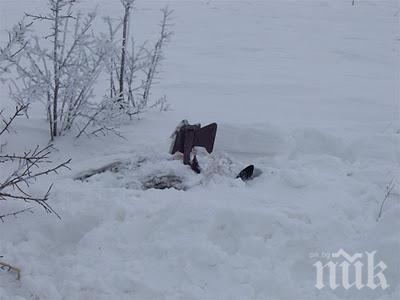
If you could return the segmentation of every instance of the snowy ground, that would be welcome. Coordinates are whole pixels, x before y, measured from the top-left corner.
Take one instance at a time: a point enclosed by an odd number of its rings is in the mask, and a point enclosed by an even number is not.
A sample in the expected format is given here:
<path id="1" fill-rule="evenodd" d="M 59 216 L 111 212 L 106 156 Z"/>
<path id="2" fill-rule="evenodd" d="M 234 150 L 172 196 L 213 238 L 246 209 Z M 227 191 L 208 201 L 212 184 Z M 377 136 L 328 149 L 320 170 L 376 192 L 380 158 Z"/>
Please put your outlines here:
<path id="1" fill-rule="evenodd" d="M 168 49 L 162 80 L 154 94 L 166 94 L 173 108 L 170 112 L 149 114 L 121 130 L 127 141 L 114 136 L 78 140 L 63 136 L 55 142 L 54 162 L 72 157 L 72 171 L 38 182 L 34 189 L 40 191 L 52 180 L 55 184 L 51 203 L 62 216 L 61 221 L 40 211 L 0 223 L 0 253 L 4 260 L 22 268 L 22 277 L 19 283 L 10 273 L 0 272 L 0 299 L 343 299 L 400 299 L 400 192 L 398 184 L 386 203 L 380 221 L 376 220 L 386 187 L 392 179 L 398 182 L 400 162 L 398 27 L 399 9 L 396 1 L 355 0 L 357 6 L 351 7 L 351 0 L 330 0 L 200 1 L 168 1 L 174 10 L 175 35 Z M 351 254 L 377 250 L 376 259 L 384 261 L 387 267 L 384 273 L 390 287 L 386 289 L 316 289 L 314 263 L 322 258 L 314 255 L 335 252 L 341 248 Z M 204 123 L 215 121 L 219 124 L 216 148 L 211 157 L 200 156 L 207 175 L 195 175 L 168 155 L 168 136 L 182 118 Z M 21 151 L 25 145 L 47 143 L 47 125 L 34 110 L 30 120 L 20 120 L 16 127 L 19 134 L 9 137 L 9 151 Z M 161 174 L 171 172 L 186 178 L 189 187 L 186 191 L 170 190 L 141 190 L 139 181 L 150 174 Z M 2 0 L 0 4 L 1 28 L 9 28 L 26 9 L 37 11 L 45 1 Z M 137 1 L 136 31 L 156 22 L 158 10 L 166 1 Z M 80 172 L 118 160 L 127 161 L 127 167 L 120 173 L 103 173 L 83 183 L 72 178 Z M 232 177 L 243 166 L 252 162 L 264 173 L 246 184 Z M 119 12 L 119 1 L 101 0 L 99 11 L 110 14 Z M 4 88 L 1 105 L 9 106 Z M 144 36 L 153 34 L 156 29 L 150 26 Z"/>

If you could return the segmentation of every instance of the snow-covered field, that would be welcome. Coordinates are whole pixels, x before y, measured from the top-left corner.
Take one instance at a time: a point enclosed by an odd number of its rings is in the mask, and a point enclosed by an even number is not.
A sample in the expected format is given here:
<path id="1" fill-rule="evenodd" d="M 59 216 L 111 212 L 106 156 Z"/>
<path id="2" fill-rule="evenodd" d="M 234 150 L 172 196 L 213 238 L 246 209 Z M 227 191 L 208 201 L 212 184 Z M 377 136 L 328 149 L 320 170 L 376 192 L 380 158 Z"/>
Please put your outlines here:
<path id="1" fill-rule="evenodd" d="M 0 223 L 0 259 L 22 268 L 22 280 L 16 281 L 12 274 L 0 270 L 0 299 L 343 299 L 400 299 L 400 189 L 398 183 L 400 166 L 399 77 L 399 9 L 397 0 L 356 0 L 353 8 L 350 0 L 172 1 L 168 4 L 174 9 L 174 35 L 166 53 L 161 81 L 153 95 L 167 94 L 172 111 L 149 113 L 121 128 L 126 140 L 113 136 L 76 140 L 67 136 L 55 141 L 54 163 L 72 157 L 72 171 L 39 181 L 33 188 L 36 192 L 45 189 L 49 182 L 54 182 L 51 204 L 62 217 L 62 221 L 40 210 Z M 328 262 L 321 256 L 343 249 L 350 254 L 376 251 L 375 264 L 381 260 L 388 266 L 384 272 L 389 288 L 317 289 L 315 261 Z M 205 124 L 216 121 L 219 125 L 215 150 L 211 156 L 200 154 L 200 162 L 206 172 L 197 176 L 168 154 L 169 136 L 179 121 L 184 119 Z M 40 116 L 42 108 L 34 107 L 29 120 L 20 119 L 14 128 L 19 132 L 9 137 L 8 151 L 19 152 L 33 144 L 46 144 L 48 140 L 47 124 Z M 155 34 L 160 9 L 167 1 L 138 0 L 132 28 L 145 38 Z M 25 11 L 39 12 L 46 0 L 0 0 L 0 29 L 10 28 Z M 138 182 L 146 176 L 171 172 L 186 178 L 187 190 L 142 190 Z M 122 159 L 126 166 L 120 173 L 105 172 L 84 182 L 72 180 L 80 172 Z M 247 183 L 234 179 L 233 175 L 250 162 L 263 171 L 262 175 Z M 119 0 L 100 0 L 81 4 L 88 7 L 99 4 L 98 10 L 105 14 L 119 14 Z M 381 220 L 376 221 L 388 185 L 393 178 L 397 184 L 385 204 Z M 1 106 L 11 107 L 4 87 L 1 92 Z M 11 204 L 2 204 L 1 209 L 11 209 Z"/>

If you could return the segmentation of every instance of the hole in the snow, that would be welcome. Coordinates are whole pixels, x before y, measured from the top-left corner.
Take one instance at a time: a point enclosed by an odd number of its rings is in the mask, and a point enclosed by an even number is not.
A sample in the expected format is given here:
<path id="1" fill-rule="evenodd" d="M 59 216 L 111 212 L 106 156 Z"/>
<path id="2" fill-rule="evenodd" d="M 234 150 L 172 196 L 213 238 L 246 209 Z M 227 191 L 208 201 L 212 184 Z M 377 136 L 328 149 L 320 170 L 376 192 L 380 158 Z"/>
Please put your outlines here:
<path id="1" fill-rule="evenodd" d="M 186 174 L 180 176 L 175 173 L 181 171 L 182 167 L 177 161 L 169 160 L 162 161 L 165 167 L 160 166 L 160 161 L 149 162 L 145 159 L 140 159 L 136 161 L 119 161 L 110 163 L 97 168 L 84 171 L 74 176 L 74 180 L 79 180 L 83 182 L 103 182 L 105 186 L 117 186 L 132 189 L 141 189 L 145 190 L 152 189 L 166 189 L 173 188 L 177 190 L 187 190 L 188 188 Z M 142 167 L 144 163 L 146 166 Z"/>
<path id="2" fill-rule="evenodd" d="M 188 188 L 184 185 L 183 180 L 184 179 L 180 177 L 172 174 L 167 174 L 169 175 L 155 176 L 150 176 L 146 178 L 145 179 L 142 183 L 142 188 L 145 190 L 154 188 L 155 189 L 164 189 L 173 188 L 179 190 L 185 190 Z"/>

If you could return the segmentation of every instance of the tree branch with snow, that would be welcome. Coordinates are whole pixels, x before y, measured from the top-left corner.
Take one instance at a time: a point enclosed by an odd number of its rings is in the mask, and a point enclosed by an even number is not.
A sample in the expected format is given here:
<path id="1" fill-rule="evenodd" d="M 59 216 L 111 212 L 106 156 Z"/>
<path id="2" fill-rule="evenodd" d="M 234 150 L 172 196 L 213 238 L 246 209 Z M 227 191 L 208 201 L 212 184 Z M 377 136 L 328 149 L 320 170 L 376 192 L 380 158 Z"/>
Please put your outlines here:
<path id="1" fill-rule="evenodd" d="M 0 201 L 18 201 L 28 203 L 33 203 L 40 206 L 48 213 L 53 213 L 58 217 L 60 217 L 48 202 L 52 184 L 44 194 L 40 195 L 35 195 L 30 192 L 30 185 L 38 178 L 52 173 L 56 173 L 63 168 L 69 169 L 70 159 L 54 166 L 48 166 L 51 162 L 50 157 L 52 146 L 51 144 L 43 147 L 37 146 L 21 154 L 0 153 L 0 163 L 5 165 L 4 170 L 9 170 L 8 174 L 4 172 L 0 180 Z M 17 106 L 12 116 L 7 118 L 0 114 L 2 120 L 3 126 L 0 130 L 0 136 L 2 136 L 10 131 L 11 125 L 28 107 L 28 105 Z M 31 208 L 23 208 L 15 211 L 0 213 L 0 221 L 4 221 L 5 217 L 16 216 L 24 212 L 31 211 Z"/>

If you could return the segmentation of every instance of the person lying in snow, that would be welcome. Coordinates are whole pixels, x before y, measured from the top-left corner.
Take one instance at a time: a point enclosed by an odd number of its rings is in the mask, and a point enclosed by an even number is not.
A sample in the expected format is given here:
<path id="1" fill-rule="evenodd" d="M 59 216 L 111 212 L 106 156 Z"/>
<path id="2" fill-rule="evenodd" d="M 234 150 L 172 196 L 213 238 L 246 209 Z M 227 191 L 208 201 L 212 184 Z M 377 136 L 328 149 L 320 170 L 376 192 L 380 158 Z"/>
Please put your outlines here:
<path id="1" fill-rule="evenodd" d="M 186 120 L 182 120 L 178 125 L 171 136 L 172 141 L 169 153 L 173 155 L 177 152 L 183 153 L 183 163 L 186 165 L 190 165 L 191 169 L 198 174 L 202 172 L 196 156 L 195 147 L 204 147 L 208 153 L 212 153 L 214 145 L 217 129 L 217 123 L 212 123 L 203 127 L 199 123 L 192 125 Z M 246 181 L 253 178 L 254 169 L 254 165 L 249 165 L 239 172 L 236 178 L 240 178 L 244 181 Z M 193 154 L 193 160 L 190 159 L 192 152 Z"/>

